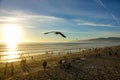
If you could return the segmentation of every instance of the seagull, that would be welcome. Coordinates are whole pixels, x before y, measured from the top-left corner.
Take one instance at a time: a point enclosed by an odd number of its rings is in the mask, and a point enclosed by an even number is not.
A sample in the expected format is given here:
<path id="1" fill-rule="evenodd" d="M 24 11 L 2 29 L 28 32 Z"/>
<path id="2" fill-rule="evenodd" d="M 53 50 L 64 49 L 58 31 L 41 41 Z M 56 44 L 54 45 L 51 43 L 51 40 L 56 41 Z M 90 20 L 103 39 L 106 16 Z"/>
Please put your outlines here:
<path id="1" fill-rule="evenodd" d="M 48 32 L 44 33 L 45 35 L 51 33 L 53 33 L 57 35 L 60 35 L 65 38 L 67 37 L 62 33 L 57 31 L 50 31 L 52 32 Z"/>

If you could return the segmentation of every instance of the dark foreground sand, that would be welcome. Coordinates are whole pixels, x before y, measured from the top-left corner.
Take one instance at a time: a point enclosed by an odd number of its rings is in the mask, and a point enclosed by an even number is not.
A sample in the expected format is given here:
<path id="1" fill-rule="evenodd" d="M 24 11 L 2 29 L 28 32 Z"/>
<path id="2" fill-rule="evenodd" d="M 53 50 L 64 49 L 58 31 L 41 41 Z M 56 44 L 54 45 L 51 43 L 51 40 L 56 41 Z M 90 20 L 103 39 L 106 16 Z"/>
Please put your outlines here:
<path id="1" fill-rule="evenodd" d="M 58 55 L 50 57 L 46 56 L 48 55 L 38 56 L 34 57 L 33 60 L 26 61 L 27 64 L 24 65 L 24 68 L 23 65 L 22 67 L 20 62 L 14 63 L 14 69 L 12 74 L 11 73 L 11 68 L 9 67 L 6 74 L 4 72 L 4 67 L 2 68 L 1 66 L 0 78 L 1 76 L 0 80 L 120 80 L 120 46 L 116 46 L 112 47 L 108 47 L 102 48 L 90 49 L 77 53 L 73 53 L 62 55 Z M 48 64 L 46 70 L 43 69 L 42 63 L 45 59 L 46 60 Z M 66 63 L 59 64 L 60 60 L 66 61 Z M 12 76 L 10 75 L 14 75 Z"/>

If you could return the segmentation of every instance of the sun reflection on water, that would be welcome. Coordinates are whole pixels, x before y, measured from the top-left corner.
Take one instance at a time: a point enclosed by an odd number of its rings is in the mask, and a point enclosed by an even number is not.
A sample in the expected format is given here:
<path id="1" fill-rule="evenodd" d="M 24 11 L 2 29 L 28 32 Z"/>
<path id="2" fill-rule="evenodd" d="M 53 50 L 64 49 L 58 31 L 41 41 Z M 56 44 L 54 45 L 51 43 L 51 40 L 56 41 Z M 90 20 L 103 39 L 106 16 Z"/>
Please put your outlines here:
<path id="1" fill-rule="evenodd" d="M 9 61 L 7 62 L 14 61 L 18 60 L 17 59 L 18 57 L 19 59 L 18 51 L 17 53 L 16 49 L 9 49 L 7 53 L 6 59 Z M 16 60 L 15 60 L 15 59 L 16 59 Z"/>
<path id="2" fill-rule="evenodd" d="M 7 52 L 4 53 L 5 57 L 4 55 L 5 62 L 12 62 L 20 60 L 19 59 L 19 55 L 17 49 L 17 43 L 15 47 L 15 44 L 13 48 L 13 45 L 11 48 L 8 44 L 7 48 Z"/>

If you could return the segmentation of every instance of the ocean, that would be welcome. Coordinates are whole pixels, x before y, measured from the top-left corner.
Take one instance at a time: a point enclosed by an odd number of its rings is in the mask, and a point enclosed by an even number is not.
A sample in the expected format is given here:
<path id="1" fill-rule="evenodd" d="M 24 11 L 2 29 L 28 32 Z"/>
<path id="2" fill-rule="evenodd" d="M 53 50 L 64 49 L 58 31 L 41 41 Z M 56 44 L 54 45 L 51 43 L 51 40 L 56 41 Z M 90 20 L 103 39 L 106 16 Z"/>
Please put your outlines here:
<path id="1" fill-rule="evenodd" d="M 101 47 L 114 46 L 120 45 L 120 42 L 100 42 L 102 43 L 94 42 L 83 42 L 79 43 L 23 43 L 16 45 L 16 48 L 10 49 L 6 47 L 8 46 L 4 44 L 0 44 L 0 63 L 3 62 L 8 62 L 20 60 L 22 57 L 26 57 L 35 55 L 48 54 L 57 54 L 61 53 L 64 54 L 68 52 L 70 49 L 72 53 L 73 52 L 79 52 L 81 50 L 91 48 Z"/>

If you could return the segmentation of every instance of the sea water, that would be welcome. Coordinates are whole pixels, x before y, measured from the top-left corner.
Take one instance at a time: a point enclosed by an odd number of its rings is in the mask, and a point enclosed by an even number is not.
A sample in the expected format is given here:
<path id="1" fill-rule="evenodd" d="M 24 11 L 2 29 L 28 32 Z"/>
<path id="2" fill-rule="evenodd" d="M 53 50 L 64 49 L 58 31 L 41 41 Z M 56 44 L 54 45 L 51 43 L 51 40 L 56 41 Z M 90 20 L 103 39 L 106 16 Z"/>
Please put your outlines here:
<path id="1" fill-rule="evenodd" d="M 22 59 L 20 58 L 22 57 L 26 57 L 36 55 L 46 54 L 47 52 L 47 54 L 51 53 L 52 55 L 52 53 L 56 54 L 60 52 L 63 53 L 67 53 L 69 49 L 70 51 L 72 48 L 72 52 L 77 52 L 83 49 L 93 48 L 100 47 L 113 46 L 120 45 L 120 42 L 80 42 L 82 43 L 78 42 L 74 42 L 69 43 L 21 43 L 15 46 L 17 47 L 13 49 L 12 50 L 6 47 L 8 46 L 4 44 L 0 44 L 0 62 L 13 61 Z"/>

